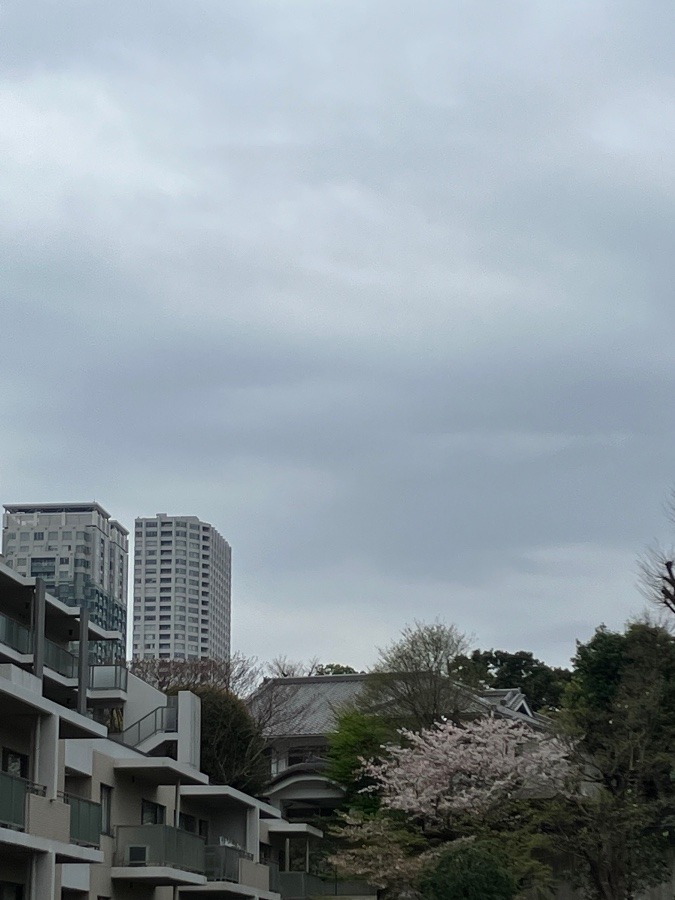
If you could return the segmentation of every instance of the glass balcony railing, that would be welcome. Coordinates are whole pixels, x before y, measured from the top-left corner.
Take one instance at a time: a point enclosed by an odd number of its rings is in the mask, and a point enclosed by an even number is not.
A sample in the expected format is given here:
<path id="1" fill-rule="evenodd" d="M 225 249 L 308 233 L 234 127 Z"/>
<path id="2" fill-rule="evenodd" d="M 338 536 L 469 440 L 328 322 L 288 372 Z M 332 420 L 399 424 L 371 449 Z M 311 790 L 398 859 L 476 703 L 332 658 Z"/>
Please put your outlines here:
<path id="1" fill-rule="evenodd" d="M 110 664 L 108 665 L 94 665 L 90 666 L 90 689 L 95 690 L 110 690 L 117 689 L 123 691 L 127 691 L 128 675 L 128 671 L 125 665 L 121 664 Z"/>
<path id="2" fill-rule="evenodd" d="M 205 841 L 201 836 L 166 825 L 142 825 L 140 826 L 118 826 L 116 830 L 116 846 L 114 856 L 114 865 L 126 867 L 133 866 L 153 866 L 168 867 L 203 874 L 205 870 Z"/>
<path id="3" fill-rule="evenodd" d="M 62 647 L 49 640 L 45 640 L 45 653 L 44 662 L 45 666 L 53 670 L 66 677 L 72 678 L 77 677 L 79 667 L 77 657 Z"/>
<path id="4" fill-rule="evenodd" d="M 65 793 L 61 797 L 70 807 L 70 839 L 72 843 L 99 848 L 100 843 L 101 825 L 101 804 Z"/>
<path id="5" fill-rule="evenodd" d="M 21 829 L 25 828 L 25 799 L 27 792 L 27 781 L 0 771 L 0 824 L 7 827 Z"/>
<path id="6" fill-rule="evenodd" d="M 206 870 L 207 881 L 227 881 L 236 883 L 240 882 L 239 865 L 241 859 L 253 859 L 252 854 L 235 847 L 224 845 L 209 845 L 205 848 Z"/>
<path id="7" fill-rule="evenodd" d="M 0 613 L 0 642 L 23 654 L 31 653 L 33 649 L 33 635 L 31 629 Z"/>
<path id="8" fill-rule="evenodd" d="M 111 738 L 134 748 L 158 732 L 176 733 L 178 722 L 177 707 L 172 701 L 176 698 L 168 697 L 169 705 L 160 707 L 152 711 L 137 722 L 131 725 L 119 734 L 110 734 Z"/>
<path id="9" fill-rule="evenodd" d="M 25 828 L 26 795 L 30 792 L 44 797 L 46 790 L 44 786 L 36 784 L 18 776 L 4 772 L 0 772 L 0 825 L 20 830 Z"/>
<path id="10" fill-rule="evenodd" d="M 343 881 L 332 878 L 325 878 L 305 872 L 280 872 L 278 878 L 278 889 L 283 900 L 306 900 L 310 897 L 331 896 L 375 895 L 377 890 L 365 882 L 355 881 Z"/>

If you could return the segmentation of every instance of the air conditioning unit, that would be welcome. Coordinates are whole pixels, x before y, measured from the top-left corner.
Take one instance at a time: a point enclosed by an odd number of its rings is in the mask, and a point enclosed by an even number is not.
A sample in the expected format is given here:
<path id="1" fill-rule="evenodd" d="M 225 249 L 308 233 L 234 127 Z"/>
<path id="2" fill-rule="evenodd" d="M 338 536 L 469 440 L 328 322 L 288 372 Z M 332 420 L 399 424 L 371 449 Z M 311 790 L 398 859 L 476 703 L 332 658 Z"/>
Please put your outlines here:
<path id="1" fill-rule="evenodd" d="M 127 865 L 132 866 L 139 866 L 147 864 L 148 852 L 148 847 L 145 845 L 129 845 L 127 848 Z"/>

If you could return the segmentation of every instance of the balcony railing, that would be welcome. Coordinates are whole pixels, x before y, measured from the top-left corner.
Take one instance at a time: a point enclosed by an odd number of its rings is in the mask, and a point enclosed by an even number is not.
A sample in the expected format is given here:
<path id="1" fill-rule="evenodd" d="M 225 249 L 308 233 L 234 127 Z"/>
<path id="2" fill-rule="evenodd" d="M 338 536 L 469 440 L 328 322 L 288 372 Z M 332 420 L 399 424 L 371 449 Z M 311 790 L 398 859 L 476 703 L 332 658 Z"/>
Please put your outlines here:
<path id="1" fill-rule="evenodd" d="M 121 664 L 105 664 L 103 665 L 94 665 L 90 666 L 90 689 L 95 690 L 116 690 L 127 691 L 128 671 L 125 665 Z"/>
<path id="2" fill-rule="evenodd" d="M 68 678 L 77 678 L 79 666 L 77 657 L 62 647 L 49 640 L 45 640 L 45 653 L 44 662 L 45 666 Z"/>
<path id="3" fill-rule="evenodd" d="M 33 649 L 33 635 L 31 629 L 0 613 L 0 642 L 23 654 L 31 653 Z"/>
<path id="4" fill-rule="evenodd" d="M 176 733 L 178 724 L 177 707 L 173 702 L 169 705 L 160 707 L 152 711 L 120 733 L 110 735 L 111 738 L 128 746 L 136 747 L 156 733 L 161 732 Z M 169 702 L 176 698 L 168 697 Z"/>
<path id="5" fill-rule="evenodd" d="M 305 872 L 279 872 L 279 891 L 283 900 L 305 900 L 309 897 L 324 896 L 348 896 L 359 895 L 364 896 L 375 895 L 377 890 L 365 882 L 355 881 L 342 881 L 331 878 L 325 878 Z"/>
<path id="6" fill-rule="evenodd" d="M 61 797 L 70 807 L 70 839 L 72 843 L 99 848 L 100 843 L 101 825 L 101 804 L 66 793 L 62 793 Z"/>
<path id="7" fill-rule="evenodd" d="M 116 831 L 116 846 L 114 856 L 114 865 L 126 867 L 133 866 L 149 866 L 168 867 L 203 874 L 205 870 L 205 841 L 201 836 L 166 825 L 142 825 L 140 826 L 117 826 Z"/>
<path id="8" fill-rule="evenodd" d="M 26 819 L 26 794 L 33 793 L 42 796 L 46 793 L 45 787 L 31 782 L 21 777 L 4 772 L 0 772 L 0 825 L 20 830 L 25 829 Z"/>
<path id="9" fill-rule="evenodd" d="M 209 845 L 205 848 L 206 856 L 206 875 L 208 881 L 226 881 L 240 883 L 240 859 L 253 859 L 252 854 L 238 848 L 225 845 Z"/>

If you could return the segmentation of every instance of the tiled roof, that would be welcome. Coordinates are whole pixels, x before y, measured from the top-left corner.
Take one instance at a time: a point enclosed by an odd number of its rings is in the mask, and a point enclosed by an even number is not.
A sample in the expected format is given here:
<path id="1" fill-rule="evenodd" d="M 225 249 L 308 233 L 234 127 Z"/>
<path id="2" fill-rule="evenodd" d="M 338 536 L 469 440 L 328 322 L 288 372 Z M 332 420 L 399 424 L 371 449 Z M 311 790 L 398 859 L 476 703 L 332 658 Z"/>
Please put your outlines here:
<path id="1" fill-rule="evenodd" d="M 287 735 L 322 735 L 334 732 L 339 711 L 352 704 L 361 692 L 367 676 L 361 675 L 340 675 L 276 678 L 266 679 L 252 699 L 252 705 L 273 703 L 277 707 L 283 707 L 283 715 L 272 715 L 265 731 L 268 737 Z"/>
<path id="2" fill-rule="evenodd" d="M 326 735 L 334 732 L 339 712 L 353 704 L 360 694 L 368 678 L 367 674 L 343 675 L 313 676 L 266 679 L 252 699 L 252 705 L 261 704 L 275 709 L 278 713 L 269 716 L 264 730 L 267 737 Z M 470 706 L 473 712 L 486 714 L 491 711 L 508 717 L 534 723 L 525 697 L 519 689 L 503 689 L 497 690 L 483 689 L 472 694 Z"/>

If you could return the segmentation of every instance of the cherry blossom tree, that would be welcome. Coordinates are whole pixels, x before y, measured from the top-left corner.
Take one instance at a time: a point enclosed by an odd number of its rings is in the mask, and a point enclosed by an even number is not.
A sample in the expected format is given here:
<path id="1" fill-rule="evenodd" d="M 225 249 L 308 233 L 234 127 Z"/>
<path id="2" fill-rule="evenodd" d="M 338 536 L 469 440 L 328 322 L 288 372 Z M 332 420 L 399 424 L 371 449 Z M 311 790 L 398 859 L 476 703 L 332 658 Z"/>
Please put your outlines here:
<path id="1" fill-rule="evenodd" d="M 479 816 L 501 801 L 517 795 L 549 796 L 563 789 L 567 773 L 566 748 L 559 741 L 522 723 L 502 718 L 484 718 L 459 726 L 446 720 L 418 733 L 405 729 L 401 729 L 402 746 L 388 745 L 385 761 L 365 763 L 363 772 L 374 784 L 365 790 L 379 792 L 383 808 L 402 812 L 431 829 L 445 829 L 456 815 Z"/>

